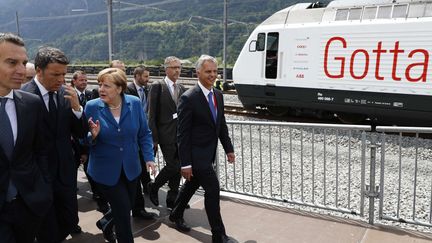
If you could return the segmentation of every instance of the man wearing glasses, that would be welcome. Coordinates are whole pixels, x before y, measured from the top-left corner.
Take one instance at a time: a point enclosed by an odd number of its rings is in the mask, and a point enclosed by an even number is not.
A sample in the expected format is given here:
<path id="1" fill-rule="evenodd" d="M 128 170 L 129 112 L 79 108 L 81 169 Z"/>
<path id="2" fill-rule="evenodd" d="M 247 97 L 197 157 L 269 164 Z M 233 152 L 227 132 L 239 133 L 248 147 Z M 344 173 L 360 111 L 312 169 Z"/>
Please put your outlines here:
<path id="1" fill-rule="evenodd" d="M 149 126 L 152 132 L 155 152 L 155 155 L 159 144 L 166 164 L 160 172 L 153 182 L 148 182 L 148 189 L 150 200 L 157 206 L 159 205 L 158 194 L 158 189 L 168 182 L 169 190 L 167 194 L 166 201 L 167 208 L 173 208 L 179 190 L 180 174 L 180 164 L 178 155 L 177 136 L 177 105 L 179 98 L 185 91 L 185 87 L 177 82 L 181 72 L 181 61 L 176 57 L 170 56 L 165 59 L 164 65 L 166 76 L 163 80 L 156 81 L 151 86 L 148 96 L 148 112 Z"/>

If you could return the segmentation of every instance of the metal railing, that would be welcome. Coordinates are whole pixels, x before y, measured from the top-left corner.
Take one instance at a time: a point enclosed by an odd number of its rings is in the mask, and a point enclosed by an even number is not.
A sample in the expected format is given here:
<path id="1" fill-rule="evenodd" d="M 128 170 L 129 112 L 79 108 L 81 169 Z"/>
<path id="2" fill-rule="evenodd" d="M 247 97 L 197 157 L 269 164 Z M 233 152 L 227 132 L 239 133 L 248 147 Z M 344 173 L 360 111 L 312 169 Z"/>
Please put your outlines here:
<path id="1" fill-rule="evenodd" d="M 366 156 L 365 152 L 367 131 L 371 130 L 369 126 L 296 123 L 229 121 L 230 135 L 236 151 L 236 163 L 232 165 L 227 164 L 222 147 L 218 151 L 218 172 L 222 190 L 277 201 L 352 214 L 363 215 L 364 195 L 359 188 L 364 188 Z"/>
<path id="2" fill-rule="evenodd" d="M 222 146 L 219 146 L 216 158 L 217 170 L 221 186 L 221 190 L 250 196 L 273 202 L 333 211 L 358 216 L 373 225 L 375 221 L 407 223 L 432 227 L 432 167 L 430 163 L 432 155 L 432 142 L 418 135 L 432 133 L 432 128 L 386 127 L 378 127 L 373 132 L 371 126 L 269 122 L 227 121 L 231 137 L 236 153 L 236 163 L 228 164 Z M 415 135 L 407 136 L 407 132 Z"/>
<path id="3" fill-rule="evenodd" d="M 419 135 L 432 134 L 432 128 L 404 127 L 376 127 L 379 133 L 380 151 L 380 172 L 379 219 L 412 224 L 430 227 L 432 223 L 432 166 L 431 162 L 432 148 L 430 140 L 426 138 L 423 138 Z"/>

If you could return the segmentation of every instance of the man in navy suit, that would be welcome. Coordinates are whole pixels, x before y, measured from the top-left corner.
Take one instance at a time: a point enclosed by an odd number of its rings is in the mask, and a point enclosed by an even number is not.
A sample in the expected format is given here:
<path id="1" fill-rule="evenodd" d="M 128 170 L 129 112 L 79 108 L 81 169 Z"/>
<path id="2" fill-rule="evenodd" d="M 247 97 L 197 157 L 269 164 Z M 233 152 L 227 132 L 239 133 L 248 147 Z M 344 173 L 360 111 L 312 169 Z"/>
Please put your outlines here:
<path id="1" fill-rule="evenodd" d="M 225 229 L 220 212 L 220 191 L 219 182 L 213 164 L 219 139 L 227 156 L 228 162 L 232 163 L 236 160 L 232 144 L 229 136 L 224 113 L 224 105 L 222 93 L 218 90 L 212 88 L 217 75 L 217 62 L 215 58 L 207 55 L 202 55 L 197 62 L 196 70 L 199 81 L 195 86 L 184 93 L 180 99 L 178 109 L 178 133 L 179 155 L 181 163 L 181 174 L 186 180 L 181 189 L 174 208 L 169 217 L 170 221 L 174 222 L 178 230 L 183 231 L 189 231 L 190 227 L 184 222 L 183 215 L 186 207 L 189 201 L 197 189 L 201 186 L 205 191 L 205 210 L 211 227 L 213 243 L 228 242 L 229 238 L 226 234 Z"/>
<path id="2" fill-rule="evenodd" d="M 39 98 L 35 95 L 17 90 L 25 80 L 26 71 L 25 67 L 28 60 L 23 40 L 18 36 L 8 33 L 0 33 L 0 145 L 0 242 L 5 243 L 33 243 L 36 231 L 44 216 L 52 204 L 52 193 L 50 184 L 51 180 L 48 169 L 47 149 L 44 145 L 45 138 L 44 134 L 42 104 Z"/>
<path id="3" fill-rule="evenodd" d="M 66 238 L 70 233 L 79 233 L 81 230 L 78 224 L 78 207 L 76 194 L 77 178 L 77 172 L 72 150 L 71 137 L 82 138 L 88 130 L 86 121 L 83 116 L 83 109 L 80 104 L 77 94 L 73 87 L 64 85 L 65 76 L 67 71 L 68 58 L 58 49 L 51 47 L 43 47 L 38 50 L 35 59 L 36 75 L 34 79 L 22 86 L 22 90 L 38 95 L 45 105 L 44 109 L 47 119 L 44 121 L 49 128 L 47 131 L 48 138 L 45 143 L 49 148 L 49 165 L 50 173 L 53 179 L 53 188 L 54 204 L 38 233 L 38 240 L 40 243 L 45 242 L 60 242 Z"/>

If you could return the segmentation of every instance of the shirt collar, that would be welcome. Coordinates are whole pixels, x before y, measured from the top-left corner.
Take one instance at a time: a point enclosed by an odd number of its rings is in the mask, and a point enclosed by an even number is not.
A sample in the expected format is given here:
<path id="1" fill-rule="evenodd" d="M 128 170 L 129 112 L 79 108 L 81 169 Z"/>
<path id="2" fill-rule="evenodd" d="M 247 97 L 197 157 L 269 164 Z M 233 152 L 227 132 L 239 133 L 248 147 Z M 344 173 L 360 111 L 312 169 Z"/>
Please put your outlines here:
<path id="1" fill-rule="evenodd" d="M 143 87 L 137 84 L 137 83 L 134 79 L 133 83 L 135 86 L 137 91 L 141 90 L 139 89 L 141 88 L 145 89 L 145 87 Z"/>
<path id="2" fill-rule="evenodd" d="M 166 76 L 165 79 L 165 81 L 169 87 L 170 89 L 173 85 L 175 83 Z"/>
<path id="3" fill-rule="evenodd" d="M 207 88 L 205 88 L 199 81 L 197 82 L 202 91 L 206 97 L 207 97 L 210 92 L 213 92 L 214 94 L 213 89 L 212 87 L 209 91 Z"/>
<path id="4" fill-rule="evenodd" d="M 49 91 L 43 86 L 37 78 L 37 76 L 34 77 L 35 82 L 38 87 L 40 92 L 41 92 L 42 97 L 46 95 Z M 55 91 L 54 93 L 56 93 Z"/>
<path id="5" fill-rule="evenodd" d="M 2 97 L 2 98 L 6 98 L 11 99 L 13 100 L 14 96 L 13 94 L 13 90 L 11 90 L 8 94 Z"/>
<path id="6" fill-rule="evenodd" d="M 80 91 L 76 88 L 77 87 L 74 88 L 78 96 L 78 98 L 81 94 L 85 93 Z"/>

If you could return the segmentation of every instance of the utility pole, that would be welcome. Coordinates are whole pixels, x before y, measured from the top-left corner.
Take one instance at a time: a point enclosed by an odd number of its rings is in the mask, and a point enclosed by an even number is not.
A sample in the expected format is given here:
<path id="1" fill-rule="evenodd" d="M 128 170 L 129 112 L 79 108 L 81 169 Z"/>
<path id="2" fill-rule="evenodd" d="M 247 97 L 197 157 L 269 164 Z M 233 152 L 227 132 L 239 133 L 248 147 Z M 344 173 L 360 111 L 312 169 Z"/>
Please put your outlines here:
<path id="1" fill-rule="evenodd" d="M 109 62 L 111 63 L 113 55 L 113 42 L 112 25 L 112 0 L 107 0 L 107 7 L 108 25 L 108 46 Z"/>
<path id="2" fill-rule="evenodd" d="M 223 81 L 225 84 L 226 80 L 226 73 L 227 59 L 226 61 L 227 55 L 227 22 L 228 18 L 227 2 L 229 0 L 224 0 L 224 17 L 223 22 L 224 26 L 223 33 Z"/>
<path id="3" fill-rule="evenodd" d="M 17 31 L 17 35 L 20 36 L 20 31 L 19 22 L 18 11 L 16 11 L 16 23 Z"/>

